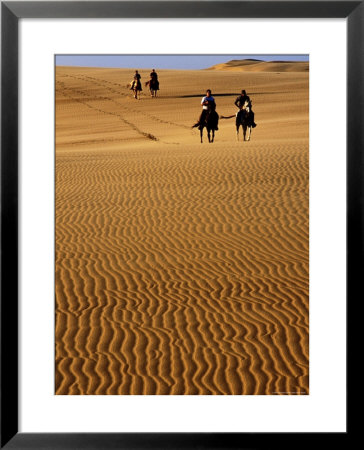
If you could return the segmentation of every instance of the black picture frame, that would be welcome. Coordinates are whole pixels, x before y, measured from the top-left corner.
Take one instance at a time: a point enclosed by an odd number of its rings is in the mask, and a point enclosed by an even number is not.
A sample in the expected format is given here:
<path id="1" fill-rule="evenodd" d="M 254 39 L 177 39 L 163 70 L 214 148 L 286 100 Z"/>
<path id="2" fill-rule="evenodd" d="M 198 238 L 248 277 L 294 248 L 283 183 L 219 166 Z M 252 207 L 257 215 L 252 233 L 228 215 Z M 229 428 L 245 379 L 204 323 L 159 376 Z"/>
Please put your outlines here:
<path id="1" fill-rule="evenodd" d="M 18 53 L 18 23 L 21 18 L 188 18 L 239 18 L 347 18 L 347 246 L 347 306 L 350 300 L 357 300 L 363 268 L 363 204 L 364 92 L 364 1 L 256 1 L 210 1 L 176 2 L 154 1 L 106 1 L 32 2 L 10 1 L 1 2 L 1 325 L 1 359 L 0 363 L 1 389 L 1 448 L 11 449 L 211 449 L 302 448 L 313 442 L 316 446 L 327 445 L 331 438 L 343 448 L 348 448 L 348 440 L 352 433 L 348 422 L 347 433 L 54 433 L 18 433 L 18 424 L 18 238 Z"/>

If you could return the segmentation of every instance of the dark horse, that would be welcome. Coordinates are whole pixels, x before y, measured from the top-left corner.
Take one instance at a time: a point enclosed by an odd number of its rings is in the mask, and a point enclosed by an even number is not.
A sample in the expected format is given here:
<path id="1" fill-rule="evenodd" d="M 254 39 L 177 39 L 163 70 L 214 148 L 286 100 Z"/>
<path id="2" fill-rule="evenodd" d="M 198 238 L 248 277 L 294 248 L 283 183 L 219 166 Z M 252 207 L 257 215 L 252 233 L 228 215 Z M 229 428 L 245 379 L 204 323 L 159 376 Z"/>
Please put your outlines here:
<path id="1" fill-rule="evenodd" d="M 144 84 L 146 85 L 144 86 L 149 86 L 149 87 L 151 94 L 152 97 L 156 97 L 157 95 L 157 90 L 159 90 L 159 83 L 158 79 L 152 78 Z"/>
<path id="2" fill-rule="evenodd" d="M 239 130 L 240 126 L 242 126 L 243 132 L 243 137 L 244 141 L 250 141 L 252 127 L 254 127 L 254 120 L 252 120 L 251 109 L 249 103 L 249 102 L 246 101 L 242 108 L 240 109 L 236 115 L 236 127 L 237 139 L 239 142 Z M 246 135 L 248 129 L 248 136 L 246 139 Z"/>
<path id="3" fill-rule="evenodd" d="M 198 127 L 200 131 L 200 135 L 201 143 L 203 143 L 203 129 L 206 128 L 209 142 L 210 143 L 214 142 L 215 130 L 218 130 L 218 124 L 219 116 L 213 107 L 205 111 L 203 116 L 201 116 L 200 120 L 192 127 Z M 210 135 L 212 131 L 212 136 Z"/>
<path id="4" fill-rule="evenodd" d="M 221 116 L 221 119 L 229 119 L 235 117 L 236 121 L 236 127 L 237 139 L 239 142 L 239 130 L 241 125 L 243 131 L 243 135 L 244 141 L 250 141 L 251 133 L 251 129 L 255 127 L 256 125 L 254 121 L 254 117 L 250 107 L 249 102 L 245 102 L 243 106 L 235 115 L 227 116 Z M 248 137 L 245 136 L 248 130 Z"/>

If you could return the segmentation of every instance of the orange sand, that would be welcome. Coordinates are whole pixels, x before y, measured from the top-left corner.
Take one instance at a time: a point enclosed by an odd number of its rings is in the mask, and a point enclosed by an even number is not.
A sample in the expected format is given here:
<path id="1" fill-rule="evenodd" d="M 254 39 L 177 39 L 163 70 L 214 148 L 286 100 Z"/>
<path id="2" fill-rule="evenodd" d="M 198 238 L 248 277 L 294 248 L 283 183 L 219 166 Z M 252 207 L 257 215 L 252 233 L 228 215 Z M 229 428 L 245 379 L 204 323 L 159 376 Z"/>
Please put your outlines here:
<path id="1" fill-rule="evenodd" d="M 308 73 L 304 68 L 279 73 L 275 71 L 248 70 L 158 71 L 162 89 L 155 100 L 144 87 L 141 100 L 135 100 L 126 86 L 133 74 L 133 70 L 57 67 L 56 72 L 56 394 L 308 394 Z M 222 115 L 235 114 L 234 99 L 243 88 L 251 96 L 258 126 L 253 130 L 251 142 L 236 142 L 234 119 L 220 121 L 215 143 L 199 143 L 199 131 L 190 129 L 200 113 L 200 100 L 207 87 L 216 94 L 217 110 Z M 141 69 L 142 81 L 147 82 L 149 71 Z"/>

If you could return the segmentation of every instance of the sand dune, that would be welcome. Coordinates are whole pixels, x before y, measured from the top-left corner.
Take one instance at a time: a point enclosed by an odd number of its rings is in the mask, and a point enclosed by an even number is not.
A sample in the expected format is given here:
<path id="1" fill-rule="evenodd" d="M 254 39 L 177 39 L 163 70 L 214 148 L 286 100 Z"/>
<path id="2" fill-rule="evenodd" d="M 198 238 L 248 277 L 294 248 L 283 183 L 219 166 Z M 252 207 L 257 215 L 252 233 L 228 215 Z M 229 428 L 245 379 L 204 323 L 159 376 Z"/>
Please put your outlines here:
<path id="1" fill-rule="evenodd" d="M 263 61 L 255 59 L 246 59 L 244 60 L 232 60 L 226 63 L 218 64 L 211 67 L 205 70 L 207 70 L 241 71 L 256 72 L 309 72 L 309 62 L 291 61 Z"/>
<path id="2" fill-rule="evenodd" d="M 161 85 L 160 97 L 153 100 L 145 89 L 140 101 L 134 100 L 126 86 L 132 75 L 131 70 L 57 67 L 56 76 L 56 395 L 150 394 L 169 395 L 269 394 L 308 394 L 308 73 L 248 73 L 224 71 L 158 71 Z M 221 120 L 214 144 L 200 144 L 198 131 L 191 129 L 200 112 L 200 99 L 207 87 L 216 95 L 218 113 L 226 115 L 233 114 L 235 96 L 244 88 L 251 95 L 258 125 L 250 142 L 235 142 L 234 119 Z M 144 82 L 149 71 L 141 71 Z"/>

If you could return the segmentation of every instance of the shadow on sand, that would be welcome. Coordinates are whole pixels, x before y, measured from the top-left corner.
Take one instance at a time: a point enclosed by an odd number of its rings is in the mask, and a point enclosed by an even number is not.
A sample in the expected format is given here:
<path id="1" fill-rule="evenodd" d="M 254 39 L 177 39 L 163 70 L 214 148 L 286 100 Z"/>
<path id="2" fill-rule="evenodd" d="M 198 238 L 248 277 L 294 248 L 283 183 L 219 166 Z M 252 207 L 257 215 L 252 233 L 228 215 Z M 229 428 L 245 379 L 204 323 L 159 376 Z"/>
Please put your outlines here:
<path id="1" fill-rule="evenodd" d="M 285 93 L 286 92 L 255 92 L 249 91 L 248 94 L 249 96 L 262 95 L 273 95 Z M 236 97 L 240 95 L 241 95 L 240 91 L 239 93 L 213 93 L 212 96 L 215 97 Z M 183 95 L 175 96 L 173 97 L 178 98 L 199 98 L 204 96 L 203 92 L 202 94 Z"/>

